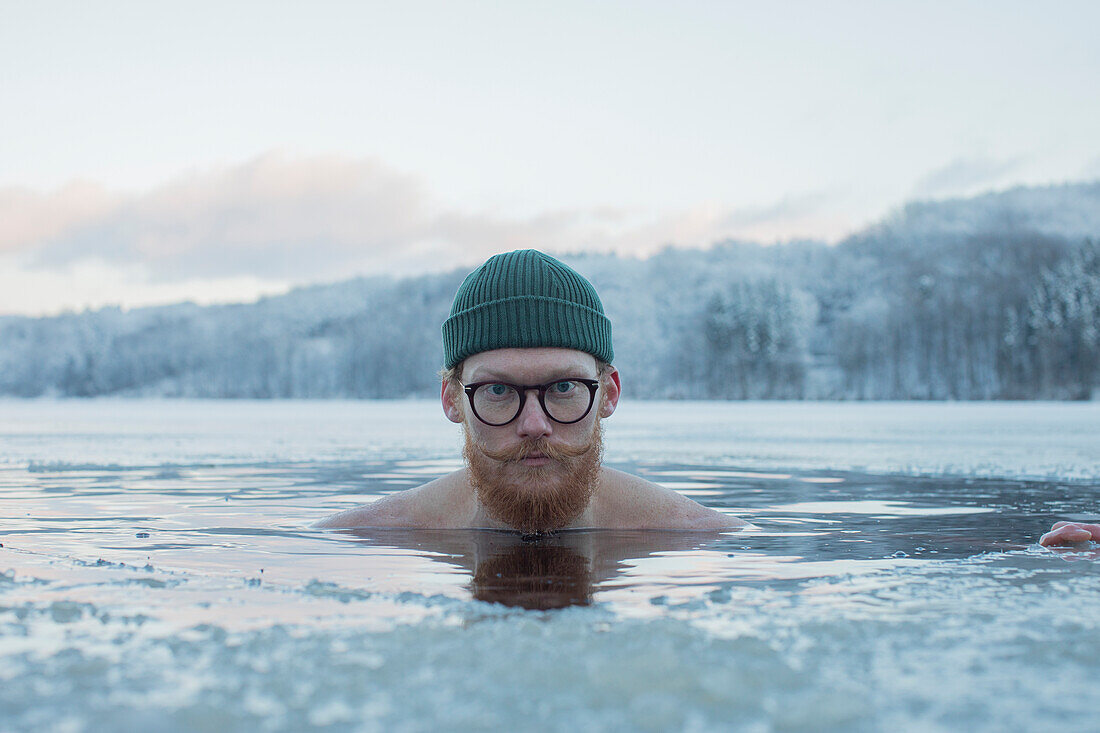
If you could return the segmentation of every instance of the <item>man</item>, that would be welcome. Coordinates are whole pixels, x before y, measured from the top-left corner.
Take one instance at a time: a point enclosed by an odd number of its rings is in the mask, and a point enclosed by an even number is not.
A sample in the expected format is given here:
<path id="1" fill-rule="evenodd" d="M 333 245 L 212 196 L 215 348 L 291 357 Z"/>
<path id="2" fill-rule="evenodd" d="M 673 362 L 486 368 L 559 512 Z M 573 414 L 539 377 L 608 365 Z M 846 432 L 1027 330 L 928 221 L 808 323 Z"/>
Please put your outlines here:
<path id="1" fill-rule="evenodd" d="M 576 528 L 712 530 L 745 527 L 745 522 L 704 507 L 673 491 L 637 477 L 602 466 L 602 419 L 614 414 L 621 392 L 620 376 L 612 364 L 611 324 L 592 285 L 566 264 L 533 249 L 495 255 L 466 278 L 456 294 L 449 318 L 442 324 L 445 362 L 440 399 L 447 418 L 463 426 L 465 468 L 425 484 L 322 520 L 322 527 L 488 528 L 537 533 Z M 1100 525 L 1060 522 L 1039 541 L 1048 547 L 1100 540 Z"/>
<path id="2" fill-rule="evenodd" d="M 442 331 L 445 361 L 440 400 L 446 417 L 464 428 L 466 467 L 428 483 L 330 517 L 321 527 L 487 528 L 539 533 L 578 528 L 711 530 L 743 527 L 746 523 L 703 506 L 671 490 L 602 465 L 602 420 L 613 415 L 621 394 L 620 374 L 613 366 L 611 325 L 593 285 L 563 262 L 533 249 L 497 254 L 469 275 L 460 287 Z"/>

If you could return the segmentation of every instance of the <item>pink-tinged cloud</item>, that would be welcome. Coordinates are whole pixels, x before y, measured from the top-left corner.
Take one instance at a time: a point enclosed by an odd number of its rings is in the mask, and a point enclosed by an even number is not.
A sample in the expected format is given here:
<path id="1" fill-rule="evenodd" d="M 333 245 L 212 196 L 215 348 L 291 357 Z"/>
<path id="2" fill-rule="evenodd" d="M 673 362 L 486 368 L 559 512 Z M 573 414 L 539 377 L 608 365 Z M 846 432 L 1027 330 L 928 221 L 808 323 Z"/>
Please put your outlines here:
<path id="1" fill-rule="evenodd" d="M 19 188 L 0 188 L 0 252 L 13 252 L 31 249 L 102 220 L 120 203 L 121 199 L 92 183 L 78 182 L 48 194 Z"/>
<path id="2" fill-rule="evenodd" d="M 441 205 L 417 178 L 397 172 L 377 161 L 326 157 L 295 159 L 269 153 L 236 166 L 190 173 L 149 191 L 131 195 L 113 194 L 86 183 L 45 194 L 10 189 L 0 192 L 0 248 L 39 270 L 58 271 L 89 260 L 125 267 L 140 264 L 151 280 L 163 282 L 244 276 L 288 282 L 316 281 L 377 272 L 402 273 L 441 269 L 477 261 L 493 252 L 530 246 L 551 251 L 609 251 L 644 255 L 666 246 L 704 246 L 729 237 L 769 239 L 809 235 L 823 204 L 820 197 L 786 201 L 770 209 L 738 209 L 721 205 L 702 205 L 689 210 L 657 213 L 610 207 L 555 211 L 518 219 L 449 210 Z"/>

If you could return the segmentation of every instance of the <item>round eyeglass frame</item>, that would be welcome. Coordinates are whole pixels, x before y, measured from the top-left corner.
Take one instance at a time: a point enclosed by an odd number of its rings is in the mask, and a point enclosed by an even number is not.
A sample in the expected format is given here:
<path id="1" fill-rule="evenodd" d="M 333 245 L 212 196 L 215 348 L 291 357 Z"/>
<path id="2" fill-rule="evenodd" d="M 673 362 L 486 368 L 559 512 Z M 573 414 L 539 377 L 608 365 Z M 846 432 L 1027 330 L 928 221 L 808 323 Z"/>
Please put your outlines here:
<path id="1" fill-rule="evenodd" d="M 539 403 L 545 415 L 555 423 L 568 425 L 579 422 L 585 418 L 591 411 L 595 401 L 595 394 L 599 387 L 599 380 L 584 378 L 565 378 L 539 385 L 519 385 L 496 380 L 491 380 L 462 385 L 467 396 L 472 412 L 479 421 L 488 426 L 497 427 L 505 426 L 516 420 L 522 412 L 527 400 L 528 391 L 537 391 Z M 574 382 L 582 384 L 589 389 L 589 405 L 580 417 L 566 422 L 553 417 L 545 405 L 545 396 L 547 389 L 560 382 Z M 514 389 L 520 396 L 519 403 L 515 414 L 509 420 L 498 423 L 489 422 L 478 414 L 474 401 L 474 393 L 483 386 L 499 384 Z"/>

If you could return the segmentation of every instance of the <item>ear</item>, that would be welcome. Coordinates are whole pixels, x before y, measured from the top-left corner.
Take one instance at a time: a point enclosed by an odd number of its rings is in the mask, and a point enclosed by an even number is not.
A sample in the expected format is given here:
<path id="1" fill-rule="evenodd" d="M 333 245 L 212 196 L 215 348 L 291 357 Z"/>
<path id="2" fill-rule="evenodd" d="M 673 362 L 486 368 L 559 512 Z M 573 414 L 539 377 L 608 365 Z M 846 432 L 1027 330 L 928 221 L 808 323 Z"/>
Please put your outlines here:
<path id="1" fill-rule="evenodd" d="M 460 403 L 463 393 L 460 385 L 447 380 L 443 380 L 441 386 L 441 401 L 444 413 L 449 420 L 455 423 L 463 423 L 463 411 Z"/>
<path id="2" fill-rule="evenodd" d="M 600 404 L 600 416 L 605 418 L 610 416 L 614 413 L 621 394 L 621 389 L 620 376 L 618 370 L 611 366 L 610 371 L 602 376 L 601 383 L 601 387 L 605 392 Z"/>

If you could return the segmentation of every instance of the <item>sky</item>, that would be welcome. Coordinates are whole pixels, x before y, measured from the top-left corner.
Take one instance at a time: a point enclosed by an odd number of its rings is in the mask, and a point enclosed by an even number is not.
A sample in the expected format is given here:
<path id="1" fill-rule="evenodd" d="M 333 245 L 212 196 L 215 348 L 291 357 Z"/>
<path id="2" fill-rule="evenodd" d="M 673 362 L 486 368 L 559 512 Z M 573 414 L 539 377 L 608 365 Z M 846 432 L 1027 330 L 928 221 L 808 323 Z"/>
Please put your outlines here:
<path id="1" fill-rule="evenodd" d="M 913 200 L 963 196 L 1020 185 L 1100 179 L 1100 47 L 1098 2 L 534 2 L 68 2 L 0 0 L 0 314 L 49 314 L 114 304 L 126 307 L 189 300 L 202 303 L 244 301 L 299 285 L 381 273 L 402 275 L 476 264 L 494 252 L 530 246 L 554 252 L 606 251 L 643 256 L 667 246 L 700 247 L 731 237 L 768 243 L 806 238 L 835 242 Z"/>

